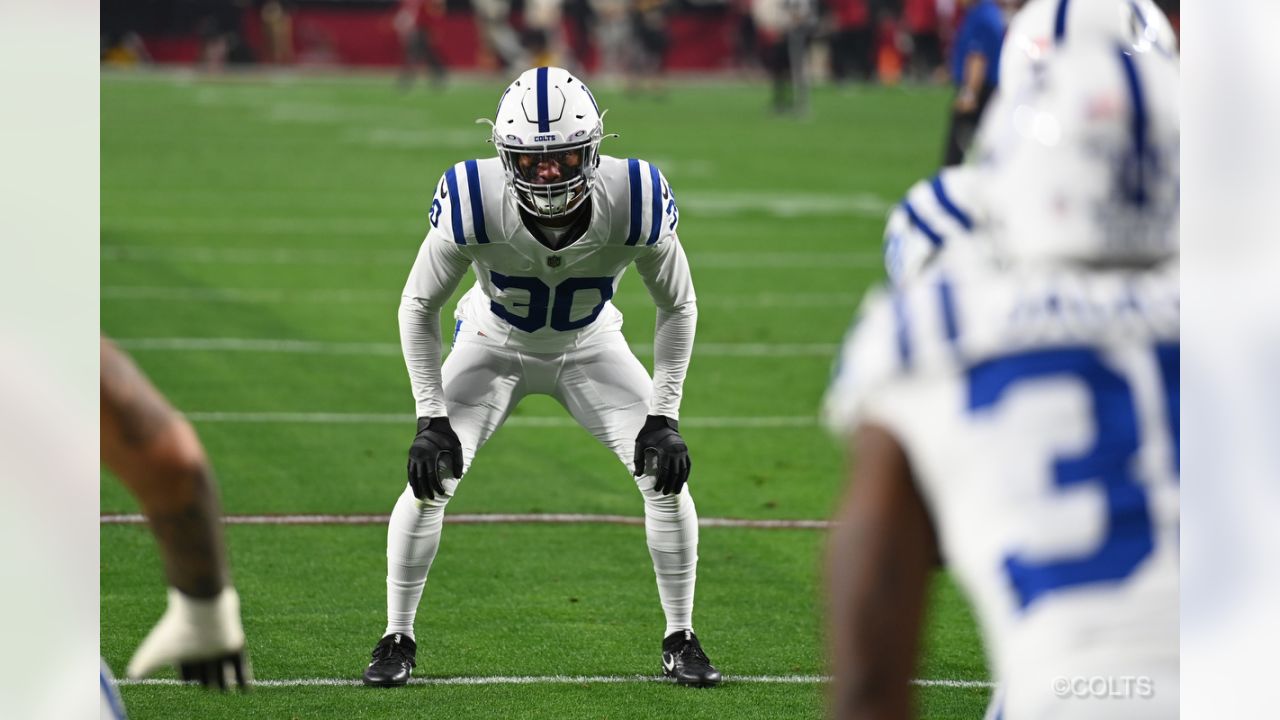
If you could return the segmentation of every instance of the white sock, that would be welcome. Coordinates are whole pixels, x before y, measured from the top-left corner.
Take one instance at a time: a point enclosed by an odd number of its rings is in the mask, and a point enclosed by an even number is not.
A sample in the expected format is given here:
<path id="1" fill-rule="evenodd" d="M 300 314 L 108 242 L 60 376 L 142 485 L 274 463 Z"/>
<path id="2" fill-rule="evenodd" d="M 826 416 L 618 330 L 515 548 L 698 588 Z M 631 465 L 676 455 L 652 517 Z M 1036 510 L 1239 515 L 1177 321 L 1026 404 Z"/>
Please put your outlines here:
<path id="1" fill-rule="evenodd" d="M 677 495 L 664 496 L 652 490 L 653 477 L 644 476 L 639 482 L 644 497 L 646 539 L 654 565 L 660 600 L 666 619 L 664 638 L 675 632 L 692 629 L 692 614 L 696 579 L 698 532 L 698 524 L 695 506 L 687 486 Z"/>
<path id="2" fill-rule="evenodd" d="M 384 634 L 400 633 L 414 639 L 414 621 L 430 567 L 438 551 L 444 512 L 449 496 L 419 503 L 407 486 L 393 509 L 388 529 L 387 556 L 387 625 Z"/>

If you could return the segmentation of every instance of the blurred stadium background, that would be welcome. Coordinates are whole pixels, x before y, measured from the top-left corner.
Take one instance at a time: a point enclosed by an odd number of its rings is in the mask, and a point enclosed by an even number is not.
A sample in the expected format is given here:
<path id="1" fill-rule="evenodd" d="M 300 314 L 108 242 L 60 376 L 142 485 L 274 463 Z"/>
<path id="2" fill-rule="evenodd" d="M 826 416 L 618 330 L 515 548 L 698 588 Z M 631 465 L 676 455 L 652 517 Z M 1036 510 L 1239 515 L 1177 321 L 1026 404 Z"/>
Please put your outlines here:
<path id="1" fill-rule="evenodd" d="M 166 680 L 122 688 L 133 717 L 388 717 L 425 711 L 440 717 L 652 718 L 655 708 L 689 718 L 817 717 L 823 709 L 824 652 L 818 569 L 822 532 L 840 486 L 841 449 L 817 427 L 816 410 L 840 336 L 866 288 L 881 280 L 880 236 L 886 212 L 912 182 L 937 170 L 951 94 L 940 71 L 962 9 L 945 0 L 838 0 L 797 13 L 811 90 L 804 118 L 771 114 L 766 79 L 790 25 L 768 26 L 769 11 L 758 2 L 617 2 L 516 3 L 282 2 L 104 0 L 102 10 L 101 159 L 101 323 L 193 420 L 205 441 L 222 484 L 233 566 L 261 689 L 245 697 L 205 695 Z M 490 114 L 515 65 L 557 62 L 582 71 L 609 112 L 605 154 L 651 158 L 672 182 L 700 301 L 699 339 L 685 394 L 684 427 L 697 463 L 692 486 L 702 517 L 802 523 L 791 528 L 705 528 L 695 622 L 708 651 L 727 676 L 757 678 L 700 694 L 624 677 L 656 674 L 660 618 L 640 527 L 605 523 L 452 525 L 447 530 L 418 621 L 420 676 L 437 682 L 384 693 L 354 686 L 383 623 L 385 515 L 398 494 L 414 420 L 394 319 L 399 293 L 421 240 L 433 187 L 448 164 L 493 152 L 473 119 Z M 625 471 L 550 400 L 534 397 L 481 453 L 450 512 L 640 515 L 640 504 Z M 101 652 L 117 674 L 164 606 L 163 575 L 132 499 L 104 474 L 101 537 Z M 919 690 L 924 718 L 979 718 L 990 691 L 976 628 L 954 585 L 938 575 Z M 627 317 L 627 336 L 647 363 L 654 309 L 635 279 L 624 281 L 616 301 Z M 555 675 L 615 678 L 566 684 L 451 683 L 450 678 Z M 406 57 L 431 69 L 430 55 L 441 61 L 434 85 L 402 94 Z"/>
<path id="2" fill-rule="evenodd" d="M 872 80 L 891 84 L 902 79 L 944 79 L 946 55 L 970 0 L 108 0 L 102 0 L 102 59 L 113 67 L 153 63 L 201 64 L 211 70 L 230 65 L 279 65 L 304 68 L 387 68 L 403 64 L 409 51 L 448 70 L 491 71 L 554 63 L 586 75 L 750 72 L 774 63 L 775 47 L 793 33 L 802 36 L 808 68 L 817 78 L 837 81 Z M 1177 27 L 1180 0 L 1158 1 Z"/>

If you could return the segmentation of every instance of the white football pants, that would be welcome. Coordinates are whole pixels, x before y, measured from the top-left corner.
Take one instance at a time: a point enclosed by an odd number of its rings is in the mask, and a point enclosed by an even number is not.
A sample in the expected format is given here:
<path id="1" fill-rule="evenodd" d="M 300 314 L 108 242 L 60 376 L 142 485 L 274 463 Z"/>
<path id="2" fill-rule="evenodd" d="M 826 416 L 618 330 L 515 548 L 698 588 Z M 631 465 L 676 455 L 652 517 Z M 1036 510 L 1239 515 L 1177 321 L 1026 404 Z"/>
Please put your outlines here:
<path id="1" fill-rule="evenodd" d="M 476 454 L 526 394 L 545 394 L 556 398 L 583 427 L 615 454 L 631 476 L 635 439 L 648 413 L 652 382 L 642 364 L 632 353 L 620 331 L 590 346 L 560 354 L 525 353 L 494 344 L 463 325 L 441 369 L 448 416 L 464 450 L 464 477 Z M 696 575 L 698 530 L 696 511 L 687 485 L 678 495 L 665 496 L 653 490 L 654 477 L 647 475 L 634 479 L 644 499 L 646 539 L 654 565 L 660 600 L 666 619 L 666 634 L 692 628 L 691 619 Z M 418 502 L 408 484 L 393 509 L 388 532 L 388 634 L 396 632 L 413 636 L 413 623 L 429 570 L 438 550 L 445 506 L 457 490 L 460 479 L 444 479 L 445 496 Z"/>

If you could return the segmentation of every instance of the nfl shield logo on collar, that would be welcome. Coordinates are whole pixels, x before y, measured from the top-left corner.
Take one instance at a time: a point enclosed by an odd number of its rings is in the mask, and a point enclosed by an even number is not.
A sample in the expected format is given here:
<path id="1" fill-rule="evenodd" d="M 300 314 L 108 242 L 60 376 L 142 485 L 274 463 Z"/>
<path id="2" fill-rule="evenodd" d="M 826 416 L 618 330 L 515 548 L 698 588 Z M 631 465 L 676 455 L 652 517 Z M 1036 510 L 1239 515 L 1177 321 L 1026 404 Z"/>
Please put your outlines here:
<path id="1" fill-rule="evenodd" d="M 549 267 L 555 268 L 560 266 L 561 262 L 561 258 L 557 255 L 553 255 L 547 258 L 547 263 Z"/>

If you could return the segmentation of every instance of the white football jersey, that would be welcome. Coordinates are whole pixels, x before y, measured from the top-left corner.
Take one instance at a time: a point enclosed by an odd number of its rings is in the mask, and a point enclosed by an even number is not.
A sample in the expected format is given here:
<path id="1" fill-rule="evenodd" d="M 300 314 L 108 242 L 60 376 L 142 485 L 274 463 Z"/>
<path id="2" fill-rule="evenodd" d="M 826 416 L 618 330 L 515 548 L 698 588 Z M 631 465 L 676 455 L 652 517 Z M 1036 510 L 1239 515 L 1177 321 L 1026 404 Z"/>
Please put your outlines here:
<path id="1" fill-rule="evenodd" d="M 431 297 L 442 284 L 452 288 L 469 265 L 477 280 L 457 305 L 456 319 L 498 343 L 527 352 L 563 352 L 589 343 L 603 332 L 620 328 L 623 315 L 611 302 L 624 272 L 634 262 L 659 308 L 677 307 L 696 301 L 687 261 L 677 237 L 678 210 L 670 186 L 656 167 L 642 160 L 601 156 L 590 200 L 590 217 L 583 236 L 568 246 L 553 251 L 534 237 L 507 188 L 503 166 L 498 158 L 465 161 L 447 171 L 437 187 L 429 215 L 431 226 L 403 294 L 407 297 Z"/>
<path id="2" fill-rule="evenodd" d="M 827 423 L 843 436 L 862 423 L 884 426 L 902 443 L 938 534 L 945 562 L 972 602 L 983 631 L 1003 718 L 1176 718 L 1178 705 L 1178 548 L 1179 279 L 1177 262 L 1146 272 L 1067 269 L 972 269 L 956 274 L 945 260 L 902 290 L 868 296 L 860 320 L 847 339 L 825 407 Z"/>
<path id="3" fill-rule="evenodd" d="M 911 187 L 903 199 L 891 212 L 885 229 L 883 246 L 886 271 L 891 283 L 899 285 L 917 276 L 945 248 L 962 247 L 970 250 L 981 220 L 977 199 L 977 169 L 972 166 L 962 165 L 943 168 L 934 177 L 920 181 Z"/>

